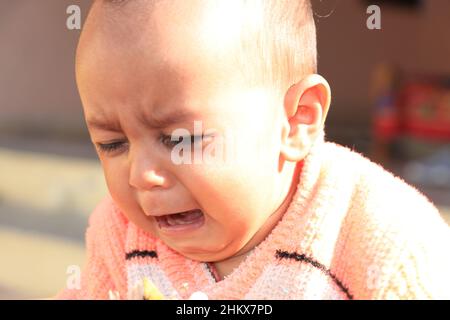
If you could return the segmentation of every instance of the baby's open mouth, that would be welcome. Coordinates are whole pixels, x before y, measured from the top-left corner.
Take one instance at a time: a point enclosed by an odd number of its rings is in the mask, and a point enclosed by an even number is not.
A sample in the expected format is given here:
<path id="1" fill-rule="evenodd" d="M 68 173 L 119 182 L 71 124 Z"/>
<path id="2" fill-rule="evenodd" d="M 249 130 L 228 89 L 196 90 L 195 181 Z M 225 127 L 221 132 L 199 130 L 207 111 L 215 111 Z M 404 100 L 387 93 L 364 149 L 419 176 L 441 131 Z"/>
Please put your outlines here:
<path id="1" fill-rule="evenodd" d="M 194 228 L 200 227 L 204 222 L 204 216 L 203 212 L 199 209 L 195 209 L 191 210 L 177 213 L 154 217 L 158 223 L 159 228 L 172 231 L 181 231 L 190 230 Z"/>

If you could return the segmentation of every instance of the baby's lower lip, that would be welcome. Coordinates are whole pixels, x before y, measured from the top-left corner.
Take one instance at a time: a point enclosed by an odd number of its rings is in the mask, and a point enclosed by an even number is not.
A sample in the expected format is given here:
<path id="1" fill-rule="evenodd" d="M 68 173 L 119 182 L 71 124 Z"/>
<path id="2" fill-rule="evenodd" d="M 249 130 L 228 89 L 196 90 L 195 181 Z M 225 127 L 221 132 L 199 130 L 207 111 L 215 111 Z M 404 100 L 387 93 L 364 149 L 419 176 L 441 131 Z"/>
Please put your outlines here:
<path id="1" fill-rule="evenodd" d="M 205 218 L 203 212 L 199 209 L 195 209 L 182 213 L 166 215 L 158 217 L 154 217 L 157 223 L 160 230 L 165 233 L 176 234 L 191 232 L 199 228 L 204 224 Z"/>

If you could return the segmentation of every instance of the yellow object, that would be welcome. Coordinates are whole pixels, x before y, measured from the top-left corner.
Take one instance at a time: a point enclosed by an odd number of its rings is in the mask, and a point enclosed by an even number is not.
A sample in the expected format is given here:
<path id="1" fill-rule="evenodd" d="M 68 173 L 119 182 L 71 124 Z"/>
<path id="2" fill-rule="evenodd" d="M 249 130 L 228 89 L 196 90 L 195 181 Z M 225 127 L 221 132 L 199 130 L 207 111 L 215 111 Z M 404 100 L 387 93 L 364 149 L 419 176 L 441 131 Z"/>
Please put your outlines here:
<path id="1" fill-rule="evenodd" d="M 144 299 L 147 300 L 162 300 L 166 299 L 165 297 L 154 284 L 150 279 L 146 278 L 145 277 L 143 281 L 144 289 Z"/>

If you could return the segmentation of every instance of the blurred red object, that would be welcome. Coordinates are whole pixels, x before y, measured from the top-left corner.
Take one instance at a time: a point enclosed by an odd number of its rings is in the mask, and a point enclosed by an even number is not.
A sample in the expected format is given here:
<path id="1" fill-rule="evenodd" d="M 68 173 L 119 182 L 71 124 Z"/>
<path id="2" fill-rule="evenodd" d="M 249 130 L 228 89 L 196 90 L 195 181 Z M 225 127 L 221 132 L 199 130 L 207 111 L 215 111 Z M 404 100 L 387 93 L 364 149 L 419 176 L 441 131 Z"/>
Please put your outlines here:
<path id="1" fill-rule="evenodd" d="M 450 139 L 450 76 L 441 76 L 406 73 L 389 64 L 383 63 L 374 68 L 371 84 L 369 92 L 374 107 L 372 126 L 373 139 L 372 148 L 372 158 L 380 162 L 391 161 L 394 146 L 398 152 L 400 138 L 417 138 L 424 142 L 448 143 Z"/>
<path id="2" fill-rule="evenodd" d="M 379 139 L 388 141 L 396 137 L 400 132 L 399 111 L 395 105 L 395 99 L 393 95 L 386 95 L 379 98 L 376 105 L 376 114 L 373 120 L 374 135 Z"/>
<path id="3" fill-rule="evenodd" d="M 372 97 L 375 107 L 373 121 L 374 139 L 388 142 L 399 136 L 407 136 L 427 139 L 450 141 L 450 77 L 443 77 L 402 73 L 389 65 L 383 64 L 375 67 L 372 85 Z"/>
<path id="4" fill-rule="evenodd" d="M 434 81 L 430 82 L 420 81 L 410 81 L 403 86 L 399 95 L 398 105 L 400 118 L 399 120 L 400 124 L 401 132 L 410 136 L 435 140 L 450 140 L 450 88 L 446 87 L 446 82 Z"/>

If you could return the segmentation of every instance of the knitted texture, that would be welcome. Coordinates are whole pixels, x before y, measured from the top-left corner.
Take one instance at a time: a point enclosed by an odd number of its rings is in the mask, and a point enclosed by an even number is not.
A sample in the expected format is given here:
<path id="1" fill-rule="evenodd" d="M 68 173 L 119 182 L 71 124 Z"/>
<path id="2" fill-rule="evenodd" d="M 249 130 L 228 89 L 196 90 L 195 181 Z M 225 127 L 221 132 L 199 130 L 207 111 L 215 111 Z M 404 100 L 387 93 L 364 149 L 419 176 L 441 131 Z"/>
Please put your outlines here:
<path id="1" fill-rule="evenodd" d="M 86 234 L 87 250 L 87 263 L 82 273 L 81 289 L 64 289 L 57 295 L 57 299 L 108 299 L 108 291 L 117 292 L 121 299 L 134 298 L 133 288 L 147 276 L 165 296 L 174 299 L 188 299 L 195 291 L 201 291 L 211 299 L 450 299 L 450 253 L 445 249 L 450 243 L 450 229 L 434 206 L 417 190 L 357 153 L 338 145 L 321 140 L 317 142 L 303 162 L 298 186 L 291 203 L 283 217 L 271 232 L 245 259 L 234 271 L 217 283 L 206 263 L 189 259 L 177 253 L 151 234 L 145 232 L 129 221 L 109 195 L 97 206 L 91 216 Z"/>

